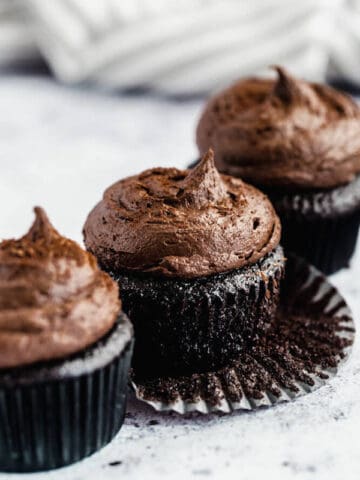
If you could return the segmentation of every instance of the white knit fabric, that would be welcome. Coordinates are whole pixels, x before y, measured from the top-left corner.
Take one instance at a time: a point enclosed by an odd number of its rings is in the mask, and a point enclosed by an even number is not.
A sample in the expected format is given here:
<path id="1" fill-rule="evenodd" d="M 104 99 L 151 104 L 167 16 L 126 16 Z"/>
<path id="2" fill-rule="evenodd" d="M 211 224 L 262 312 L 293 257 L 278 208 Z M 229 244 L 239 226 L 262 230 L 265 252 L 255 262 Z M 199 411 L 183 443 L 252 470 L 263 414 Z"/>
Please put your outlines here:
<path id="1" fill-rule="evenodd" d="M 171 94 L 190 94 L 207 92 L 218 88 L 241 76 L 266 72 L 266 66 L 275 63 L 285 65 L 295 73 L 309 79 L 323 80 L 328 73 L 360 85 L 360 0 L 250 0 L 22 0 L 0 0 L 0 40 L 5 23 L 1 5 L 17 4 L 20 38 L 28 38 L 28 42 L 22 41 L 24 55 L 35 42 L 56 76 L 66 83 L 90 82 L 117 89 L 147 87 Z M 6 50 L 0 48 L 0 58 L 9 60 L 10 42 Z M 12 45 L 15 53 L 21 51 L 20 45 L 13 39 Z M 26 24 L 21 20 L 25 14 L 27 20 Z"/>
<path id="2" fill-rule="evenodd" d="M 0 0 L 0 65 L 22 63 L 30 61 L 38 57 L 39 53 L 33 37 L 30 24 L 26 20 L 26 13 L 21 3 L 17 0 Z"/>

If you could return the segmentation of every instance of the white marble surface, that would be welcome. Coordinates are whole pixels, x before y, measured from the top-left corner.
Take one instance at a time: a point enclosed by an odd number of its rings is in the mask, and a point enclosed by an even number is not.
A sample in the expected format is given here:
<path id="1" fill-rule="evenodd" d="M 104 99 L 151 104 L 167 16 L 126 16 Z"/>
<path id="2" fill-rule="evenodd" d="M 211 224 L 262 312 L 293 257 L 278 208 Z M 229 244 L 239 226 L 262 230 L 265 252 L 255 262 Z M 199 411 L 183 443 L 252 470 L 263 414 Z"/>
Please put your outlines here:
<path id="1" fill-rule="evenodd" d="M 87 213 L 99 198 L 104 188 L 116 179 L 154 165 L 170 165 L 183 166 L 197 154 L 194 144 L 194 126 L 201 107 L 201 100 L 178 103 L 147 97 L 112 97 L 92 92 L 66 89 L 45 78 L 4 76 L 0 80 L 0 206 L 0 237 L 17 236 L 23 233 L 32 221 L 32 206 L 38 204 L 45 207 L 57 228 L 64 234 L 81 241 L 81 229 Z M 30 475 L 34 479 L 64 480 L 97 479 L 189 479 L 271 479 L 358 480 L 360 475 L 359 439 L 360 435 L 360 352 L 356 343 L 351 359 L 335 380 L 320 390 L 295 402 L 251 413 L 238 413 L 233 415 L 183 418 L 176 415 L 161 415 L 133 400 L 129 402 L 127 417 L 121 432 L 108 447 L 83 462 L 54 472 Z M 331 280 L 340 288 L 353 310 L 357 321 L 360 314 L 360 254 L 359 248 L 351 269 L 339 273 Z M 15 480 L 25 475 L 11 475 Z M 0 473 L 0 479 L 11 477 Z"/>

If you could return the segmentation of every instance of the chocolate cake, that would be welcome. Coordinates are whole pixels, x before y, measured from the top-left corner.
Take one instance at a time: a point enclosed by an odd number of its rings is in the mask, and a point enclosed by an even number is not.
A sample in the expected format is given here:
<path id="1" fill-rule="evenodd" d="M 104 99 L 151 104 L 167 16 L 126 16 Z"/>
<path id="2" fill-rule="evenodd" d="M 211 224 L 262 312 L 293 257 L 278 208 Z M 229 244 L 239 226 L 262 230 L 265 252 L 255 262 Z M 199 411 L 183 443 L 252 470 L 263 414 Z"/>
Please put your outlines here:
<path id="1" fill-rule="evenodd" d="M 120 309 L 121 305 L 117 284 L 105 273 L 98 268 L 95 258 L 72 241 L 60 235 L 52 226 L 43 210 L 35 207 L 36 220 L 27 234 L 18 240 L 4 240 L 0 245 L 0 433 L 3 440 L 0 452 L 0 469 L 7 471 L 34 471 L 60 467 L 78 460 L 92 453 L 110 441 L 122 425 L 126 399 L 127 377 L 132 347 L 132 326 Z"/>
<path id="2" fill-rule="evenodd" d="M 269 327 L 279 300 L 279 283 L 284 267 L 284 258 L 279 244 L 280 222 L 266 196 L 253 187 L 237 179 L 219 174 L 214 165 L 213 151 L 208 151 L 195 169 L 191 171 L 155 168 L 117 182 L 106 190 L 102 199 L 89 215 L 84 227 L 84 237 L 86 248 L 96 256 L 102 268 L 119 282 L 124 311 L 129 314 L 134 326 L 136 340 L 133 365 L 138 375 L 149 377 L 165 372 L 178 373 L 202 371 L 223 364 L 235 356 Z"/>

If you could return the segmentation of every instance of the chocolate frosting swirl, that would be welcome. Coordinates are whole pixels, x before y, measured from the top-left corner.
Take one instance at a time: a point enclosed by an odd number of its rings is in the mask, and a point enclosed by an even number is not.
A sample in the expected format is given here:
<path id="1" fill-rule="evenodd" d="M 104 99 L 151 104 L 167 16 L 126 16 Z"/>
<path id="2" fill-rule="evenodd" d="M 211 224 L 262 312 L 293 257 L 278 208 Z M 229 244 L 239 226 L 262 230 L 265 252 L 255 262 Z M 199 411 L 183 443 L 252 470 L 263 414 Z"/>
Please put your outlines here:
<path id="1" fill-rule="evenodd" d="M 255 262 L 278 245 L 280 234 L 280 224 L 272 206 L 266 196 L 253 187 L 237 179 L 219 174 L 214 164 L 213 152 L 209 151 L 193 171 L 184 171 L 173 168 L 155 168 L 117 182 L 105 191 L 103 198 L 88 216 L 84 228 L 84 238 L 86 246 L 95 255 L 106 270 L 119 271 L 134 271 L 169 277 L 200 277 L 241 267 Z"/>
<path id="2" fill-rule="evenodd" d="M 350 182 L 360 171 L 360 108 L 350 97 L 328 86 L 303 81 L 294 78 L 281 67 L 276 67 L 278 80 L 254 79 L 241 80 L 209 101 L 200 119 L 197 129 L 197 142 L 201 155 L 210 147 L 215 148 L 216 156 L 215 161 L 220 171 L 239 177 L 258 185 L 269 186 L 278 186 L 303 189 L 322 188 L 329 188 Z"/>
<path id="3" fill-rule="evenodd" d="M 98 268 L 95 258 L 81 248 L 74 242 L 61 236 L 52 226 L 43 210 L 37 206 L 35 210 L 36 217 L 35 221 L 27 234 L 18 240 L 5 240 L 0 243 L 0 368 L 12 367 L 64 357 L 81 350 L 94 343 L 108 332 L 114 324 L 120 309 L 117 284 Z"/>

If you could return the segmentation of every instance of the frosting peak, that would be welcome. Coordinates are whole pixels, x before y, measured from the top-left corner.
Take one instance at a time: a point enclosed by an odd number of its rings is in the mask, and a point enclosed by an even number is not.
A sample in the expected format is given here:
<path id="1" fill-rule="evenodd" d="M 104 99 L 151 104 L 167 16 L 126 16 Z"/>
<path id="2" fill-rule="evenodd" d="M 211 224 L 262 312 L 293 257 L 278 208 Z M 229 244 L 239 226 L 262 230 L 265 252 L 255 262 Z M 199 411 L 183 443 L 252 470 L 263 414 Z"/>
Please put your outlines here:
<path id="1" fill-rule="evenodd" d="M 34 207 L 35 216 L 35 220 L 29 231 L 24 238 L 28 238 L 30 241 L 34 242 L 41 238 L 46 242 L 50 242 L 52 238 L 58 238 L 59 234 L 54 228 L 51 224 L 44 210 L 40 207 Z"/>
<path id="2" fill-rule="evenodd" d="M 274 80 L 249 78 L 242 80 L 210 99 L 200 119 L 197 130 L 197 141 L 201 156 L 211 145 L 216 152 L 215 162 L 220 171 L 239 177 L 261 186 L 277 186 L 304 189 L 330 188 L 350 182 L 360 171 L 360 107 L 348 96 L 328 86 L 307 82 L 293 77 L 282 67 L 274 66 L 278 77 Z"/>
<path id="3" fill-rule="evenodd" d="M 6 258 L 16 257 L 25 259 L 43 261 L 46 259 L 62 259 L 75 260 L 78 264 L 91 263 L 95 268 L 96 264 L 96 259 L 87 256 L 86 252 L 79 247 L 76 243 L 60 235 L 50 222 L 44 210 L 40 207 L 34 207 L 35 216 L 35 220 L 27 233 L 19 239 L 4 240 L 0 245 L 0 261 Z"/>
<path id="4" fill-rule="evenodd" d="M 94 257 L 82 249 L 74 242 L 61 236 L 50 223 L 43 209 L 35 207 L 36 218 L 29 231 L 19 239 L 4 240 L 0 244 L 0 368 L 12 367 L 66 356 L 83 349 L 95 342 L 108 332 L 113 325 L 120 310 L 117 286 L 106 274 L 100 271 Z"/>
<path id="5" fill-rule="evenodd" d="M 98 259 L 101 265 L 108 271 L 132 271 L 170 277 L 200 277 L 241 267 L 255 262 L 278 245 L 280 234 L 280 224 L 271 204 L 265 195 L 240 180 L 219 174 L 214 164 L 214 155 L 210 149 L 205 155 L 197 167 L 193 171 L 156 168 L 119 181 L 107 189 L 100 203 L 90 212 L 84 227 L 84 238 L 86 246 Z"/>
<path id="6" fill-rule="evenodd" d="M 277 72 L 278 76 L 273 88 L 272 95 L 278 98 L 286 105 L 290 107 L 297 103 L 307 105 L 308 107 L 316 110 L 320 106 L 315 94 L 311 87 L 304 82 L 298 80 L 287 72 L 282 66 L 273 66 L 274 70 Z"/>
<path id="7" fill-rule="evenodd" d="M 226 200 L 228 196 L 225 184 L 222 180 L 220 175 L 215 166 L 214 159 L 214 153 L 212 149 L 209 149 L 198 164 L 179 184 L 179 190 L 177 196 L 180 202 L 187 203 L 197 208 L 201 208 L 211 203 L 219 203 Z"/>

